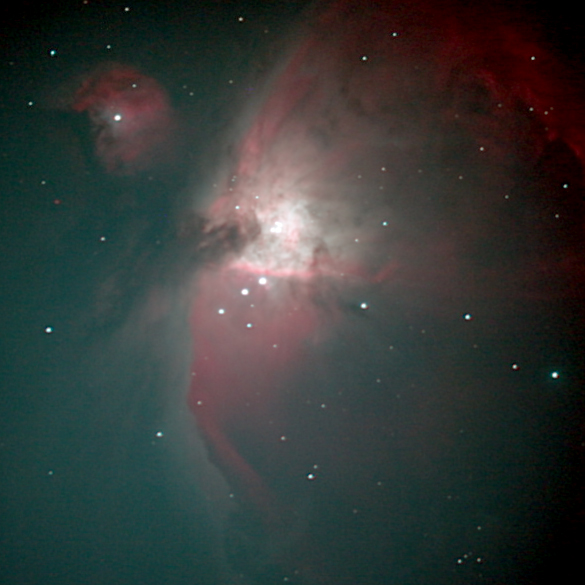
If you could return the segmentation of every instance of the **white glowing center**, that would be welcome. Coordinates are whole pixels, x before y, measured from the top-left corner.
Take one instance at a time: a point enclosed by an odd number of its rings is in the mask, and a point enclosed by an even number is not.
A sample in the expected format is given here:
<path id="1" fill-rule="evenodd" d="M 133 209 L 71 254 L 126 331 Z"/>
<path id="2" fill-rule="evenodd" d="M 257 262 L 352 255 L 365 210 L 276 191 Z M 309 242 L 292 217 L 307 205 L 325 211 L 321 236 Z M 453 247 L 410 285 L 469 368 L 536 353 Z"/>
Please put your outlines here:
<path id="1" fill-rule="evenodd" d="M 308 210 L 307 202 L 301 198 L 286 198 L 281 196 L 274 198 L 265 205 L 256 205 L 256 217 L 260 224 L 261 231 L 258 237 L 247 246 L 237 264 L 255 273 L 289 276 L 295 275 L 303 278 L 314 265 L 315 250 L 320 247 L 321 240 L 317 232 L 315 220 Z"/>

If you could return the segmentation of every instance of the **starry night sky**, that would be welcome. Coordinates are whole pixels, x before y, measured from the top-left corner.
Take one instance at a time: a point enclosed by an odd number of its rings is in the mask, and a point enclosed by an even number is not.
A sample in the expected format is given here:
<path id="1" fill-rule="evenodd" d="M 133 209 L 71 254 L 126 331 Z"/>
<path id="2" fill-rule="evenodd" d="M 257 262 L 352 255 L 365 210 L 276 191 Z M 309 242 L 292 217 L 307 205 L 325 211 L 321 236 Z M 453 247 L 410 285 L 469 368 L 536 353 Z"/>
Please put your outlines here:
<path id="1" fill-rule="evenodd" d="M 537 72 L 514 65 L 524 49 L 512 36 L 490 36 L 480 24 L 485 6 L 460 14 L 454 3 L 425 2 L 444 20 L 429 30 L 396 3 L 373 0 L 343 20 L 339 1 L 314 5 L 299 1 L 88 2 L 22 3 L 2 19 L 0 82 L 0 216 L 2 336 L 0 355 L 0 470 L 0 584 L 22 584 L 373 585 L 537 584 L 546 568 L 576 567 L 583 544 L 585 285 L 584 252 L 585 63 L 574 9 L 516 4 L 510 27 L 538 30 L 545 66 Z M 406 49 L 395 52 L 378 36 L 395 9 Z M 280 249 L 278 212 L 297 223 Z M 537 109 L 554 103 L 548 127 Z M 127 94 L 127 79 L 142 93 Z M 499 7 L 485 21 L 499 23 Z M 440 43 L 426 31 L 444 31 Z M 260 192 L 268 208 L 251 200 Z"/>

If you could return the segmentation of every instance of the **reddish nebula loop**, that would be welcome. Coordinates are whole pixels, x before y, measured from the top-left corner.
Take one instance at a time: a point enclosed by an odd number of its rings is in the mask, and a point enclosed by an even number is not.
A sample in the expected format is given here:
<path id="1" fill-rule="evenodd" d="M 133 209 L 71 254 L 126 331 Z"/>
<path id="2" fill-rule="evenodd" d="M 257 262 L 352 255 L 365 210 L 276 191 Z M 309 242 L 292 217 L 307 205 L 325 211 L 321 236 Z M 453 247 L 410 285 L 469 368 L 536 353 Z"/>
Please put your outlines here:
<path id="1" fill-rule="evenodd" d="M 522 168 L 529 176 L 552 141 L 561 141 L 579 166 L 584 142 L 579 110 L 551 72 L 559 70 L 556 62 L 531 40 L 507 25 L 462 9 L 452 12 L 423 4 L 393 10 L 388 2 L 336 2 L 314 17 L 303 38 L 261 92 L 238 143 L 236 163 L 218 180 L 217 195 L 207 211 L 209 232 L 235 225 L 244 245 L 197 275 L 191 317 L 194 352 L 189 403 L 214 459 L 242 500 L 269 516 L 278 496 L 272 493 L 260 457 L 252 462 L 233 440 L 232 429 L 245 420 L 251 435 L 272 422 L 287 379 L 302 367 L 304 356 L 344 318 L 336 291 L 348 291 L 357 311 L 368 308 L 370 296 L 388 303 L 408 303 L 412 293 L 438 310 L 454 298 L 510 295 L 520 299 L 529 287 L 536 298 L 548 293 L 542 274 L 571 281 L 571 255 L 559 247 L 552 255 L 478 263 L 474 251 L 510 239 L 518 224 L 511 210 Z M 81 101 L 79 109 L 102 110 L 95 100 L 112 101 L 93 90 L 90 102 Z M 536 226 L 518 236 L 528 248 L 537 243 Z M 277 423 L 265 435 L 276 444 L 280 435 Z"/>
<path id="2" fill-rule="evenodd" d="M 303 357 L 303 343 L 314 331 L 317 318 L 314 308 L 304 302 L 302 296 L 307 293 L 301 290 L 280 292 L 275 290 L 284 283 L 269 277 L 265 278 L 238 268 L 227 266 L 221 270 L 207 273 L 201 279 L 197 297 L 192 306 L 192 324 L 195 358 L 192 370 L 192 380 L 189 398 L 190 407 L 196 418 L 198 427 L 210 445 L 213 460 L 217 463 L 241 501 L 259 511 L 266 522 L 276 522 L 276 501 L 261 476 L 238 450 L 229 437 L 231 430 L 245 422 L 245 426 L 258 430 L 267 424 L 273 414 L 275 398 L 283 379 Z M 276 445 L 280 439 L 276 427 L 269 438 Z"/>
<path id="3" fill-rule="evenodd" d="M 94 72 L 85 79 L 74 96 L 73 109 L 78 112 L 88 114 L 95 133 L 95 152 L 106 172 L 119 175 L 130 175 L 148 170 L 164 161 L 168 162 L 175 130 L 172 111 L 167 94 L 157 81 L 130 67 L 119 65 L 109 65 Z"/>

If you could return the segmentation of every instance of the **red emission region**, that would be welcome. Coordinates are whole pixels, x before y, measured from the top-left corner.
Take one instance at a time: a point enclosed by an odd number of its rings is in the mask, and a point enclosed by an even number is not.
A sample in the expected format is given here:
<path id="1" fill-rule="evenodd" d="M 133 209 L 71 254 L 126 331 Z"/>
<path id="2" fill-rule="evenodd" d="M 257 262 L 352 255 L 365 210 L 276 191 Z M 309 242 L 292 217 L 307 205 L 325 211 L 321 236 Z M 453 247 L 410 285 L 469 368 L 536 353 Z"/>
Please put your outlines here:
<path id="1" fill-rule="evenodd" d="M 459 311 L 463 301 L 536 303 L 559 297 L 582 297 L 582 220 L 583 110 L 567 70 L 525 32 L 506 23 L 501 15 L 458 6 L 452 10 L 431 2 L 400 4 L 345 0 L 328 4 L 323 10 L 311 14 L 303 33 L 241 119 L 248 121 L 235 143 L 235 159 L 221 175 L 206 213 L 209 238 L 224 233 L 236 238 L 239 245 L 199 272 L 194 283 L 191 322 L 194 351 L 188 402 L 213 458 L 233 488 L 238 500 L 271 528 L 289 503 L 279 486 L 302 481 L 304 467 L 291 455 L 288 469 L 278 463 L 278 444 L 287 429 L 286 410 L 279 405 L 289 399 L 293 380 L 310 380 L 312 359 L 339 331 L 347 331 L 348 315 L 368 311 L 380 322 L 405 311 L 422 311 L 439 317 Z M 77 105 L 95 117 L 112 95 L 133 95 L 131 89 L 116 89 L 120 73 L 110 73 L 93 88 Z M 326 451 L 332 466 L 356 462 L 359 454 Z M 133 157 L 133 148 L 119 148 L 109 164 Z M 346 487 L 360 484 L 357 474 L 347 479 Z M 315 442 L 315 452 L 323 454 L 328 446 Z M 256 441 L 274 448 L 251 449 Z M 147 118 L 153 102 L 144 99 Z M 108 121 L 103 132 L 111 137 Z M 122 86 L 132 77 L 124 73 Z"/>
<path id="2" fill-rule="evenodd" d="M 96 155 L 106 171 L 116 175 L 130 175 L 151 169 L 171 160 L 173 141 L 175 130 L 172 109 L 165 91 L 156 80 L 143 74 L 131 67 L 115 64 L 110 64 L 99 68 L 87 76 L 75 94 L 72 108 L 77 112 L 86 112 L 90 119 L 95 136 L 95 149 Z"/>

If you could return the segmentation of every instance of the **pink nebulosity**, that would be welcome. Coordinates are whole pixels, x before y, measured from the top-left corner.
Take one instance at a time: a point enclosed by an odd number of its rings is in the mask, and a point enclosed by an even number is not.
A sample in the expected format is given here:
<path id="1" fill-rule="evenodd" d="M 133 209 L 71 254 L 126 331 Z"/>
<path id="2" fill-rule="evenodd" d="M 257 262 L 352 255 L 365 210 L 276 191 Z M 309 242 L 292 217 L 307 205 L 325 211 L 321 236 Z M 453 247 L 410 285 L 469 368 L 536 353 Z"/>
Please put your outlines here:
<path id="1" fill-rule="evenodd" d="M 569 295 L 583 274 L 571 268 L 574 253 L 562 247 L 539 249 L 540 226 L 520 233 L 519 240 L 535 253 L 507 262 L 506 249 L 515 250 L 516 219 L 508 201 L 524 171 L 528 176 L 553 142 L 561 142 L 577 164 L 582 164 L 584 115 L 553 74 L 560 66 L 535 43 L 497 17 L 460 7 L 453 11 L 424 2 L 395 6 L 387 2 L 354 2 L 350 0 L 332 3 L 312 16 L 304 35 L 268 82 L 245 119 L 250 121 L 235 144 L 235 161 L 218 181 L 217 194 L 207 210 L 207 234 L 231 233 L 236 242 L 223 257 L 199 272 L 190 313 L 194 350 L 189 403 L 214 459 L 244 504 L 255 509 L 271 524 L 278 513 L 278 496 L 271 488 L 270 461 L 257 453 L 252 461 L 237 445 L 242 432 L 276 445 L 281 435 L 278 404 L 289 389 L 288 380 L 306 367 L 307 357 L 343 320 L 342 304 L 349 298 L 357 310 L 369 307 L 358 300 L 372 298 L 385 305 L 416 306 L 439 316 L 461 298 L 544 298 L 550 294 L 548 279 L 554 276 L 556 290 Z M 501 258 L 489 257 L 495 241 L 502 247 Z"/>
<path id="2" fill-rule="evenodd" d="M 157 81 L 143 74 L 131 67 L 119 65 L 109 65 L 100 68 L 87 77 L 76 92 L 74 98 L 73 109 L 78 112 L 87 112 L 94 128 L 96 155 L 107 172 L 120 175 L 134 174 L 151 168 L 168 159 L 175 130 L 172 111 L 167 94 Z"/>

